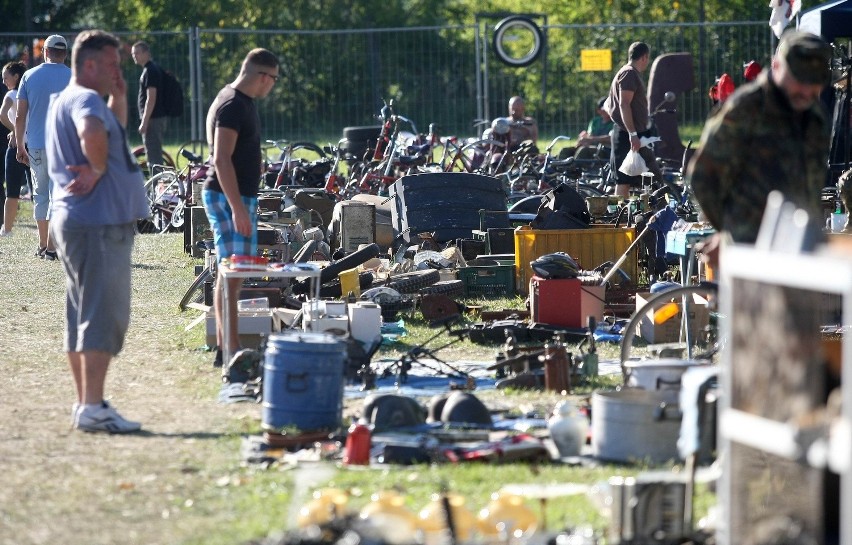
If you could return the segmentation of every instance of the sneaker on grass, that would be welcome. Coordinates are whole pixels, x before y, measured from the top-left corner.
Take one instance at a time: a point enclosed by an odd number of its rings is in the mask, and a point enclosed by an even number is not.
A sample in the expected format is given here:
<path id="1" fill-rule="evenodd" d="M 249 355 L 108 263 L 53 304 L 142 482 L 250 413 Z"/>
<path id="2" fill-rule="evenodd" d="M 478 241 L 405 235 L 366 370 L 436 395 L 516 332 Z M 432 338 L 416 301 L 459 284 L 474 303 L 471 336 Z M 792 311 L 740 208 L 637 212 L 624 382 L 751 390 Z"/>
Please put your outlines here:
<path id="1" fill-rule="evenodd" d="M 48 250 L 46 248 L 43 254 L 43 259 L 50 261 L 56 261 L 58 258 L 56 251 Z"/>
<path id="2" fill-rule="evenodd" d="M 141 430 L 141 423 L 127 420 L 123 417 L 107 402 L 103 401 L 100 405 L 89 405 L 82 407 L 79 411 L 76 424 L 76 428 L 80 430 L 89 432 L 122 433 L 129 433 Z"/>

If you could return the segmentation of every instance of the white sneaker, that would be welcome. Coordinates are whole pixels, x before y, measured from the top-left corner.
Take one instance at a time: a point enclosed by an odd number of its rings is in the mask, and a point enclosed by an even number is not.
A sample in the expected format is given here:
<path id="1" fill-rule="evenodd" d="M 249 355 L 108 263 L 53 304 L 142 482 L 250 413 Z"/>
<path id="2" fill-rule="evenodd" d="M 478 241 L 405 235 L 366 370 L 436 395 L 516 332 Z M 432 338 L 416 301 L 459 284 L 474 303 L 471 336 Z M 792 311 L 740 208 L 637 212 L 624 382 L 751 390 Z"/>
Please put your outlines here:
<path id="1" fill-rule="evenodd" d="M 72 404 L 71 419 L 72 429 L 77 427 L 78 416 L 80 411 L 81 406 L 79 402 L 75 402 Z"/>
<path id="2" fill-rule="evenodd" d="M 5 230 L 5 226 L 0 226 L 0 237 L 5 237 L 12 236 L 12 231 L 7 231 Z"/>
<path id="3" fill-rule="evenodd" d="M 141 423 L 127 420 L 120 415 L 116 410 L 104 400 L 101 405 L 93 408 L 87 406 L 82 408 L 79 412 L 76 424 L 76 428 L 87 432 L 128 433 L 139 431 L 141 428 Z"/>

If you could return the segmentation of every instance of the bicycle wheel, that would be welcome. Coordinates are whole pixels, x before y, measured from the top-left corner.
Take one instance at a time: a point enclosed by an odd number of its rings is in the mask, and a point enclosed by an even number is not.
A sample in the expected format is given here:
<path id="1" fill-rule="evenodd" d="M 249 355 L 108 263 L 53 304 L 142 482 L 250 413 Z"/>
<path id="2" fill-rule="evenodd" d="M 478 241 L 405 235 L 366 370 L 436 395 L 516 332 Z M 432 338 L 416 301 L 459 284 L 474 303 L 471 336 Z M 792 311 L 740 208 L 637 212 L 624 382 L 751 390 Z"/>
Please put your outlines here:
<path id="1" fill-rule="evenodd" d="M 657 327 L 665 325 L 671 320 L 680 320 L 678 341 L 685 350 L 685 358 L 691 360 L 712 360 L 719 349 L 718 316 L 712 311 L 717 301 L 718 287 L 712 283 L 702 283 L 693 285 L 681 286 L 651 295 L 644 304 L 636 310 L 623 330 L 620 348 L 621 364 L 629 360 L 637 332 L 643 328 L 643 323 Z M 708 321 L 706 327 L 698 317 L 703 316 L 707 310 Z M 698 308 L 706 304 L 707 308 Z"/>
<path id="2" fill-rule="evenodd" d="M 213 272 L 210 267 L 205 267 L 203 271 L 196 277 L 179 302 L 179 307 L 181 311 L 185 311 L 190 303 L 202 303 L 204 300 L 204 283 L 213 279 Z"/>
<path id="3" fill-rule="evenodd" d="M 144 146 L 137 146 L 132 151 L 133 156 L 137 161 L 140 167 L 144 171 L 149 173 L 146 151 Z M 173 169 L 177 167 L 174 160 L 169 153 L 163 150 L 163 158 L 164 166 Z"/>
<path id="4" fill-rule="evenodd" d="M 171 211 L 170 223 L 170 227 L 178 231 L 182 231 L 185 223 L 186 199 L 180 199 L 180 200 Z"/>
<path id="5" fill-rule="evenodd" d="M 176 159 L 176 164 L 175 166 L 177 170 L 183 170 L 187 165 L 189 160 L 185 156 L 183 152 L 186 150 L 197 156 L 201 157 L 202 161 L 206 159 L 208 155 L 208 145 L 206 141 L 202 140 L 190 140 L 179 147 Z"/>

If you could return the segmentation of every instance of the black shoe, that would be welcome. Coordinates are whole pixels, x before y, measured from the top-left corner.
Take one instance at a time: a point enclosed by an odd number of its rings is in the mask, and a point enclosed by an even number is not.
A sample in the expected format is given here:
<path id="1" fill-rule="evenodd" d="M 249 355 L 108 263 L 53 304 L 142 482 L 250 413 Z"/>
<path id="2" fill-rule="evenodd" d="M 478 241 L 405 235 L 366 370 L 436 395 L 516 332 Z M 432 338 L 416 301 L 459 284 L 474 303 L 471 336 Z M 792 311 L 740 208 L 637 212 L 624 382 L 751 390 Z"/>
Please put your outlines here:
<path id="1" fill-rule="evenodd" d="M 223 365 L 223 353 L 221 348 L 217 348 L 216 350 L 216 354 L 213 363 L 213 367 L 216 368 L 221 368 Z"/>
<path id="2" fill-rule="evenodd" d="M 229 383 L 245 383 L 258 378 L 260 376 L 262 367 L 262 356 L 257 350 L 249 349 L 241 349 L 233 355 L 226 369 L 223 369 L 223 381 Z"/>
<path id="3" fill-rule="evenodd" d="M 46 250 L 46 248 L 43 254 L 43 259 L 50 261 L 56 261 L 58 258 L 56 251 Z"/>
<path id="4" fill-rule="evenodd" d="M 40 258 L 44 258 L 44 255 L 47 250 L 46 247 L 38 247 L 35 253 L 34 254 L 35 257 Z"/>

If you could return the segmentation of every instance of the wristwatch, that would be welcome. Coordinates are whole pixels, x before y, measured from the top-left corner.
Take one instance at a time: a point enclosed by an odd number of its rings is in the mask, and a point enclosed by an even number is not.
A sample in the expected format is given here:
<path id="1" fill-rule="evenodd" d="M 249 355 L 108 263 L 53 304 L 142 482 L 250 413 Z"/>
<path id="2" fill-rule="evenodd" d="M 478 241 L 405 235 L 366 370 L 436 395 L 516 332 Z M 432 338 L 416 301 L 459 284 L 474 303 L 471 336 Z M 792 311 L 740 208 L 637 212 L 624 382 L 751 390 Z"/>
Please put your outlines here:
<path id="1" fill-rule="evenodd" d="M 630 137 L 633 137 L 638 135 L 638 133 L 636 132 L 630 132 L 628 133 Z"/>

